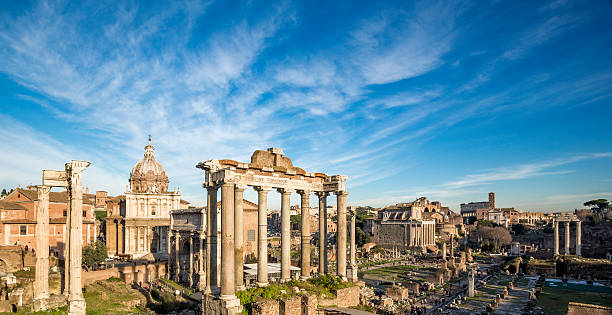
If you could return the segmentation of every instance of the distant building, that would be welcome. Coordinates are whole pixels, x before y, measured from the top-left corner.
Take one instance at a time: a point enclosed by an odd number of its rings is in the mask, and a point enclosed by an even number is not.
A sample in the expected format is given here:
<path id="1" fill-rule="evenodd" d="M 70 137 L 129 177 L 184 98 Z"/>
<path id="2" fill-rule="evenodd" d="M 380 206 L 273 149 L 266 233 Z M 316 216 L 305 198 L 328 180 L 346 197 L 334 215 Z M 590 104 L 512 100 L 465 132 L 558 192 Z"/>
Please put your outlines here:
<path id="1" fill-rule="evenodd" d="M 38 206 L 38 193 L 35 186 L 30 186 L 26 189 L 18 188 L 0 201 L 0 245 L 20 245 L 29 249 L 36 249 L 35 231 Z M 49 241 L 51 253 L 59 257 L 63 257 L 66 232 L 66 220 L 68 213 L 68 196 L 66 191 L 56 192 L 51 191 L 49 195 Z M 82 228 L 83 238 L 83 246 L 95 242 L 97 233 L 95 224 L 94 207 L 96 203 L 96 195 L 83 193 L 83 224 Z"/>
<path id="2" fill-rule="evenodd" d="M 367 230 L 372 230 L 373 237 L 373 241 L 379 245 L 386 248 L 393 248 L 406 249 L 412 247 L 424 247 L 430 245 L 435 245 L 435 238 L 436 220 L 432 219 L 427 220 L 423 218 L 423 213 L 432 213 L 441 211 L 441 206 L 439 202 L 430 202 L 424 197 L 422 197 L 410 203 L 400 203 L 386 208 L 378 212 L 378 218 L 374 220 L 369 221 Z"/>

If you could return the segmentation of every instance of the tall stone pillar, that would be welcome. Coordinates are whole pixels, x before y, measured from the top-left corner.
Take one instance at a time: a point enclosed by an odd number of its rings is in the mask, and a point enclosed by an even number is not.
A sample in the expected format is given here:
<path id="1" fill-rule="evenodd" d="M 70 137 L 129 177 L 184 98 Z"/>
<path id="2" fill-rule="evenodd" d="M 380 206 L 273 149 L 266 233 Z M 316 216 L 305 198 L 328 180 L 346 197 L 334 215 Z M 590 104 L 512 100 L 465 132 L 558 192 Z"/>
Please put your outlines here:
<path id="1" fill-rule="evenodd" d="M 189 275 L 188 283 L 190 288 L 194 287 L 193 286 L 193 267 L 194 269 L 193 262 L 193 253 L 194 255 L 193 248 L 193 236 L 191 233 L 189 236 L 189 260 L 188 277 Z"/>
<path id="2" fill-rule="evenodd" d="M 311 237 L 310 232 L 309 205 L 309 201 L 310 191 L 298 191 L 301 196 L 301 275 L 300 279 L 304 280 L 310 277 L 310 261 L 311 257 L 310 252 L 310 243 Z"/>
<path id="3" fill-rule="evenodd" d="M 221 293 L 220 298 L 223 300 L 235 300 L 235 274 L 234 267 L 235 263 L 234 254 L 234 183 L 228 182 L 221 185 L 221 196 L 222 200 L 221 209 L 221 235 L 222 239 L 221 250 Z"/>
<path id="4" fill-rule="evenodd" d="M 446 253 L 447 255 L 446 250 L 447 250 L 446 247 L 446 243 L 447 242 L 443 241 L 442 246 L 442 259 L 445 260 L 446 260 Z"/>
<path id="5" fill-rule="evenodd" d="M 576 254 L 577 256 L 581 256 L 581 221 L 576 221 Z"/>
<path id="6" fill-rule="evenodd" d="M 348 280 L 354 282 L 358 281 L 357 272 L 356 249 L 356 242 L 355 238 L 356 234 L 356 212 L 351 215 L 350 226 L 350 267 L 348 275 Z M 396 249 L 397 256 L 399 257 L 399 249 Z"/>
<path id="7" fill-rule="evenodd" d="M 554 236 L 553 234 L 554 242 L 554 255 L 559 255 L 559 229 L 558 222 L 556 221 L 553 222 L 554 228 Z"/>
<path id="8" fill-rule="evenodd" d="M 83 206 L 82 193 L 82 171 L 91 164 L 85 161 L 73 161 L 65 165 L 68 178 L 70 209 L 70 254 L 70 283 L 68 301 L 68 314 L 75 314 L 84 315 L 86 311 L 86 303 L 82 293 L 82 279 L 81 275 L 82 269 L 82 210 Z"/>
<path id="9" fill-rule="evenodd" d="M 64 244 L 64 272 L 63 276 L 64 280 L 63 289 L 62 293 L 67 297 L 69 295 L 70 281 L 70 235 L 71 217 L 68 212 L 66 218 L 66 223 L 63 228 Z"/>
<path id="10" fill-rule="evenodd" d="M 239 291 L 245 290 L 243 269 L 244 267 L 244 230 L 243 207 L 243 193 L 246 186 L 236 184 L 234 192 L 234 210 L 235 254 L 235 275 L 236 289 Z"/>
<path id="11" fill-rule="evenodd" d="M 179 253 L 180 249 L 180 233 L 177 231 L 175 231 L 175 277 L 174 281 L 177 282 L 181 281 L 180 276 L 180 272 L 181 268 L 180 263 L 180 257 Z"/>
<path id="12" fill-rule="evenodd" d="M 205 231 L 201 231 L 199 235 L 199 254 L 198 258 L 199 258 L 198 262 L 199 266 L 198 275 L 198 289 L 201 290 L 205 290 L 206 288 L 206 260 L 204 257 L 204 249 L 206 245 L 206 241 L 205 236 L 203 233 Z M 204 224 L 204 220 L 201 220 L 202 224 Z"/>
<path id="13" fill-rule="evenodd" d="M 209 294 L 212 293 L 217 293 L 218 289 L 218 273 L 217 268 L 218 264 L 217 249 L 217 236 L 218 232 L 217 219 L 217 187 L 207 187 L 207 241 L 207 269 L 206 273 L 207 281 L 205 292 Z"/>
<path id="14" fill-rule="evenodd" d="M 141 232 L 141 228 L 142 227 L 138 226 L 136 228 L 137 237 L 136 240 L 136 248 L 135 252 L 138 253 L 141 251 L 141 236 L 142 238 Z"/>
<path id="15" fill-rule="evenodd" d="M 268 187 L 256 187 L 258 194 L 258 241 L 257 246 L 258 244 L 257 285 L 263 287 L 268 285 L 268 275 L 267 242 L 267 195 L 270 190 Z"/>
<path id="16" fill-rule="evenodd" d="M 290 203 L 290 196 L 293 190 L 278 189 L 279 193 L 281 193 L 281 282 L 284 282 L 290 280 L 290 268 L 291 264 L 290 257 Z"/>
<path id="17" fill-rule="evenodd" d="M 570 223 L 571 222 L 567 221 L 565 223 L 565 255 L 570 255 Z"/>
<path id="18" fill-rule="evenodd" d="M 472 269 L 470 269 L 468 273 L 468 295 L 469 297 L 473 297 L 475 295 L 474 288 L 475 277 L 474 270 Z"/>
<path id="19" fill-rule="evenodd" d="M 317 192 L 317 196 L 319 197 L 319 274 L 327 274 L 328 270 L 327 259 L 327 215 L 326 202 L 327 192 Z"/>
<path id="20" fill-rule="evenodd" d="M 337 276 L 341 277 L 343 280 L 347 280 L 346 275 L 346 254 L 347 230 L 346 205 L 348 192 L 344 191 L 338 191 L 334 193 L 337 195 L 337 252 L 336 256 L 337 266 Z"/>
<path id="21" fill-rule="evenodd" d="M 33 302 L 35 311 L 47 310 L 48 306 L 49 291 L 48 286 L 49 260 L 49 194 L 51 187 L 47 186 L 37 186 L 38 197 L 36 235 L 36 270 L 34 292 L 34 298 Z"/>

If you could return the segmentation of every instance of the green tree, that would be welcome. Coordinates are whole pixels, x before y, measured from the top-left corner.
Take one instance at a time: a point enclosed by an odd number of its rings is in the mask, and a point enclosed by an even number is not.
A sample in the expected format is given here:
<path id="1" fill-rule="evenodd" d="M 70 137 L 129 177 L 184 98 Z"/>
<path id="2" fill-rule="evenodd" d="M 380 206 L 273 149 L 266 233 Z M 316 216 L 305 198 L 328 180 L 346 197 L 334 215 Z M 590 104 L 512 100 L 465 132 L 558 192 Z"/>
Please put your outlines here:
<path id="1" fill-rule="evenodd" d="M 528 229 L 525 225 L 521 224 L 513 224 L 511 228 L 513 232 L 517 235 L 521 235 L 526 233 Z"/>
<path id="2" fill-rule="evenodd" d="M 584 203 L 584 205 L 589 207 L 598 209 L 602 209 L 606 208 L 610 206 L 610 203 L 605 199 L 594 199 L 596 200 L 591 200 Z"/>
<path id="3" fill-rule="evenodd" d="M 82 253 L 82 263 L 91 268 L 94 264 L 98 264 L 104 261 L 107 257 L 107 249 L 105 243 L 101 241 L 97 241 L 93 244 L 89 244 L 83 248 Z"/>
<path id="4" fill-rule="evenodd" d="M 356 227 L 356 243 L 357 247 L 362 247 L 364 244 L 369 243 L 371 242 L 371 238 L 369 234 L 365 233 L 360 227 Z"/>
<path id="5" fill-rule="evenodd" d="M 291 214 L 290 219 L 291 224 L 294 224 L 298 226 L 298 228 L 301 227 L 301 215 L 292 215 Z"/>

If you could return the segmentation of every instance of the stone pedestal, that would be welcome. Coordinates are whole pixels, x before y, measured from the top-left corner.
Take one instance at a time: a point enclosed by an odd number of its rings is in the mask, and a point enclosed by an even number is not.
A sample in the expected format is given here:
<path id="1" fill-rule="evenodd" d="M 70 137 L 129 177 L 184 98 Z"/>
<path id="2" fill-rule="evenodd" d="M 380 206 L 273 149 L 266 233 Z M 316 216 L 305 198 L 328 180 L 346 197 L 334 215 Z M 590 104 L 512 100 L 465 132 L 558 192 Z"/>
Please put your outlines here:
<path id="1" fill-rule="evenodd" d="M 214 295 L 206 294 L 202 296 L 202 314 L 208 314 L 231 315 L 240 315 L 242 312 L 242 307 L 239 299 L 235 298 L 226 300 L 217 298 Z"/>

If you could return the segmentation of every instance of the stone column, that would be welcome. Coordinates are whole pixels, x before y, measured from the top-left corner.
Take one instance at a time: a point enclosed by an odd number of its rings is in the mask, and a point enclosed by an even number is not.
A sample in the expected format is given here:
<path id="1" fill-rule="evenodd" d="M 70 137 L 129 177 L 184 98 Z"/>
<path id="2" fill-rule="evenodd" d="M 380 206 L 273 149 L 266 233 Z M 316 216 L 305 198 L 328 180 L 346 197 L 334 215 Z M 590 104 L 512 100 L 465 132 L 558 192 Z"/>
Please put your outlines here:
<path id="1" fill-rule="evenodd" d="M 221 235 L 222 239 L 221 250 L 221 293 L 220 298 L 223 300 L 235 300 L 235 277 L 234 264 L 235 266 L 234 252 L 234 183 L 228 182 L 221 185 L 221 195 L 222 201 L 221 208 Z"/>
<path id="2" fill-rule="evenodd" d="M 174 282 L 179 282 L 180 280 L 180 272 L 181 268 L 180 267 L 180 257 L 179 253 L 180 249 L 180 233 L 177 231 L 175 231 L 175 278 Z"/>
<path id="3" fill-rule="evenodd" d="M 142 227 L 138 226 L 136 228 L 136 235 L 137 233 L 136 241 L 136 245 L 135 252 L 138 253 L 140 252 L 141 234 L 141 228 Z"/>
<path id="4" fill-rule="evenodd" d="M 218 287 L 217 266 L 217 235 L 218 231 L 217 222 L 217 187 L 207 187 L 207 212 L 208 210 L 207 219 L 207 266 L 206 275 L 207 279 L 205 292 L 209 294 L 217 291 Z"/>
<path id="5" fill-rule="evenodd" d="M 46 310 L 48 306 L 49 291 L 48 286 L 49 260 L 49 194 L 51 187 L 47 186 L 37 186 L 38 197 L 36 235 L 36 270 L 34 292 L 34 310 L 37 311 Z"/>
<path id="6" fill-rule="evenodd" d="M 319 199 L 319 274 L 327 274 L 328 270 L 327 261 L 327 217 L 326 202 L 327 192 L 317 192 Z"/>
<path id="7" fill-rule="evenodd" d="M 577 256 L 581 256 L 581 221 L 576 221 L 576 254 Z"/>
<path id="8" fill-rule="evenodd" d="M 201 231 L 199 235 L 199 258 L 198 265 L 199 263 L 198 282 L 198 289 L 201 290 L 205 290 L 206 288 L 206 260 L 204 257 L 204 248 L 206 245 L 205 235 L 202 233 L 205 231 Z M 204 221 L 200 221 L 203 223 L 204 225 Z"/>
<path id="9" fill-rule="evenodd" d="M 445 260 L 446 260 L 446 243 L 447 242 L 443 241 L 442 246 L 442 259 Z"/>
<path id="10" fill-rule="evenodd" d="M 553 222 L 554 228 L 554 236 L 553 234 L 554 242 L 554 255 L 559 255 L 559 229 L 558 222 L 556 221 Z"/>
<path id="11" fill-rule="evenodd" d="M 565 255 L 570 255 L 570 223 L 571 222 L 567 221 L 565 223 Z"/>
<path id="12" fill-rule="evenodd" d="M 309 203 L 310 191 L 303 190 L 298 192 L 301 196 L 301 276 L 301 280 L 304 280 L 310 277 L 310 258 L 311 260 L 310 245 L 311 237 L 310 232 Z"/>
<path id="13" fill-rule="evenodd" d="M 358 281 L 357 276 L 356 248 L 356 242 L 355 238 L 356 234 L 356 212 L 351 215 L 350 226 L 350 272 L 348 277 L 350 281 L 354 282 Z M 397 256 L 399 256 L 399 249 L 396 249 Z"/>
<path id="14" fill-rule="evenodd" d="M 193 239 L 193 235 L 190 234 L 189 237 L 189 258 L 188 277 L 189 275 L 188 283 L 190 288 L 194 287 L 193 286 Z"/>
<path id="15" fill-rule="evenodd" d="M 267 256 L 267 195 L 270 190 L 268 187 L 256 187 L 258 194 L 258 248 L 257 281 L 257 286 L 263 287 L 268 285 L 268 272 L 267 265 L 268 261 Z"/>
<path id="16" fill-rule="evenodd" d="M 291 262 L 290 257 L 290 224 L 290 196 L 293 191 L 284 189 L 278 189 L 279 193 L 281 193 L 281 282 L 289 281 L 291 276 L 290 271 Z"/>
<path id="17" fill-rule="evenodd" d="M 90 162 L 80 161 L 73 161 L 65 165 L 68 177 L 70 208 L 70 245 L 70 283 L 68 301 L 68 314 L 85 314 L 86 310 L 86 303 L 82 293 L 82 284 L 81 280 L 82 264 L 82 210 L 83 206 L 82 193 L 82 171 L 90 165 Z"/>
<path id="18" fill-rule="evenodd" d="M 341 277 L 343 280 L 347 280 L 346 275 L 346 253 L 347 231 L 346 204 L 348 192 L 344 191 L 338 191 L 334 193 L 337 195 L 337 225 L 338 223 L 337 232 L 337 252 L 336 256 L 337 264 L 337 276 Z"/>
<path id="19" fill-rule="evenodd" d="M 472 269 L 470 269 L 468 273 L 468 295 L 469 297 L 473 297 L 475 294 L 474 285 L 475 277 L 474 270 Z"/>
<path id="20" fill-rule="evenodd" d="M 67 296 L 69 295 L 70 281 L 70 258 L 69 260 L 70 254 L 70 218 L 71 216 L 68 208 L 68 212 L 66 218 L 66 223 L 63 228 L 64 244 L 64 273 L 63 277 L 64 279 L 63 290 L 63 294 Z M 69 194 L 69 192 L 66 193 Z"/>
<path id="21" fill-rule="evenodd" d="M 243 193 L 246 186 L 236 184 L 234 192 L 234 209 L 235 255 L 235 275 L 236 289 L 239 291 L 245 290 L 243 270 L 244 266 L 244 230 L 243 207 Z"/>

